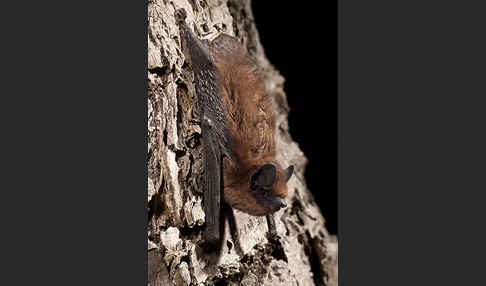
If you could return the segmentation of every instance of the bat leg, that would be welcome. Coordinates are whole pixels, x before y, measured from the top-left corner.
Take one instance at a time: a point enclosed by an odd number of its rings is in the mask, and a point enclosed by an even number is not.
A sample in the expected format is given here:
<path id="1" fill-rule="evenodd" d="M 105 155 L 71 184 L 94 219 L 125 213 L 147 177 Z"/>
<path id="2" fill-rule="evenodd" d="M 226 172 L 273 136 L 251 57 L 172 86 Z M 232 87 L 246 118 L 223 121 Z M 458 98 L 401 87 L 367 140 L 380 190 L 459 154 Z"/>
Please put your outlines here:
<path id="1" fill-rule="evenodd" d="M 229 227 L 230 229 L 230 233 L 235 246 L 235 250 L 237 254 L 242 256 L 243 255 L 243 251 L 241 247 L 238 231 L 237 225 L 233 210 L 230 206 L 226 204 L 225 207 L 225 215 L 228 220 Z"/>
<path id="2" fill-rule="evenodd" d="M 275 221 L 273 214 L 271 214 L 266 216 L 267 223 L 269 234 L 270 239 L 274 239 L 277 237 L 277 233 Z"/>

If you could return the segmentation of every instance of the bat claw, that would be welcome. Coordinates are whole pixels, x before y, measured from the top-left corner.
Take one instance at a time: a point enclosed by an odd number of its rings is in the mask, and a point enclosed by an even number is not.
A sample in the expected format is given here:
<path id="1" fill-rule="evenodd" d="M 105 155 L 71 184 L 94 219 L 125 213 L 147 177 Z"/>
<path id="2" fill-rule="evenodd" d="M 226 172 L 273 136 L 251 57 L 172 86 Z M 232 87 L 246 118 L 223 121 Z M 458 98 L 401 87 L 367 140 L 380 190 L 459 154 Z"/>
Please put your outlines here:
<path id="1" fill-rule="evenodd" d="M 281 238 L 277 233 L 269 231 L 267 234 L 267 239 L 270 241 L 277 241 L 281 239 Z"/>

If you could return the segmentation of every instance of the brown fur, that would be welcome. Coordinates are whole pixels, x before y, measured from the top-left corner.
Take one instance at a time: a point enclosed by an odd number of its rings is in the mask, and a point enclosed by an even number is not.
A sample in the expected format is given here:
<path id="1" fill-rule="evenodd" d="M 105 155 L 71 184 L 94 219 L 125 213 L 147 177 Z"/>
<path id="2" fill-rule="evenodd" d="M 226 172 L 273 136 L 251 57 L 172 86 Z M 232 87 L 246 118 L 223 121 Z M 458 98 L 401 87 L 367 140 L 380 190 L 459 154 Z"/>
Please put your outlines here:
<path id="1" fill-rule="evenodd" d="M 231 149 L 235 158 L 234 163 L 225 157 L 223 164 L 224 198 L 231 206 L 253 215 L 263 216 L 271 213 L 270 208 L 258 201 L 251 195 L 249 186 L 251 174 L 258 168 L 265 164 L 270 162 L 274 163 L 277 169 L 277 178 L 272 190 L 273 194 L 283 199 L 287 196 L 286 178 L 284 171 L 275 159 L 275 120 L 270 99 L 266 94 L 263 81 L 255 65 L 239 42 L 235 38 L 222 34 L 211 43 L 211 52 L 220 78 L 219 85 L 220 95 L 225 113 L 230 134 Z"/>

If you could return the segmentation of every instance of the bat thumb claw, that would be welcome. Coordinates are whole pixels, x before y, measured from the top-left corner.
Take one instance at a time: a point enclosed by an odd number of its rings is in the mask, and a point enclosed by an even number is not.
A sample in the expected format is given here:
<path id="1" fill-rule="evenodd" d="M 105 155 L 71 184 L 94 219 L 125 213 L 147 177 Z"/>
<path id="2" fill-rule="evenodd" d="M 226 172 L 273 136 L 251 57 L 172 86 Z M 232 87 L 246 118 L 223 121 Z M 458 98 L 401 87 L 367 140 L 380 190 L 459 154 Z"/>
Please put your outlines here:
<path id="1" fill-rule="evenodd" d="M 175 14 L 177 22 L 180 22 L 178 23 L 185 21 L 187 14 L 187 13 L 182 7 L 181 9 L 177 10 Z"/>

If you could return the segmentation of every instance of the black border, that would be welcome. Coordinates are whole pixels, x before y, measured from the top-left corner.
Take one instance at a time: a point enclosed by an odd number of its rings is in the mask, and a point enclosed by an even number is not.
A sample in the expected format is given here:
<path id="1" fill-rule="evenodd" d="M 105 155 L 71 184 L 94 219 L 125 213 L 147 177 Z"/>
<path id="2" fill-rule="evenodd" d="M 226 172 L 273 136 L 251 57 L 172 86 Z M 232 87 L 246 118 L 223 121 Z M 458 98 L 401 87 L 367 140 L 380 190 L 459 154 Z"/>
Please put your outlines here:
<path id="1" fill-rule="evenodd" d="M 53 2 L 17 3 L 12 2 L 2 5 L 2 48 L 4 76 L 2 82 L 2 141 L 3 145 L 2 208 L 2 258 L 4 267 L 1 280 L 3 285 L 33 284 L 64 285 L 147 285 L 147 248 L 146 227 L 147 219 L 146 138 L 147 114 L 147 3 L 143 1 L 83 1 L 74 3 Z"/>
<path id="2" fill-rule="evenodd" d="M 486 54 L 484 3 L 476 1 L 377 1 L 340 0 L 340 84 L 341 173 L 340 200 L 340 285 L 463 285 L 484 284 L 483 266 L 484 242 L 484 205 L 486 146 L 485 126 L 486 115 L 484 111 L 486 90 L 485 78 Z"/>

